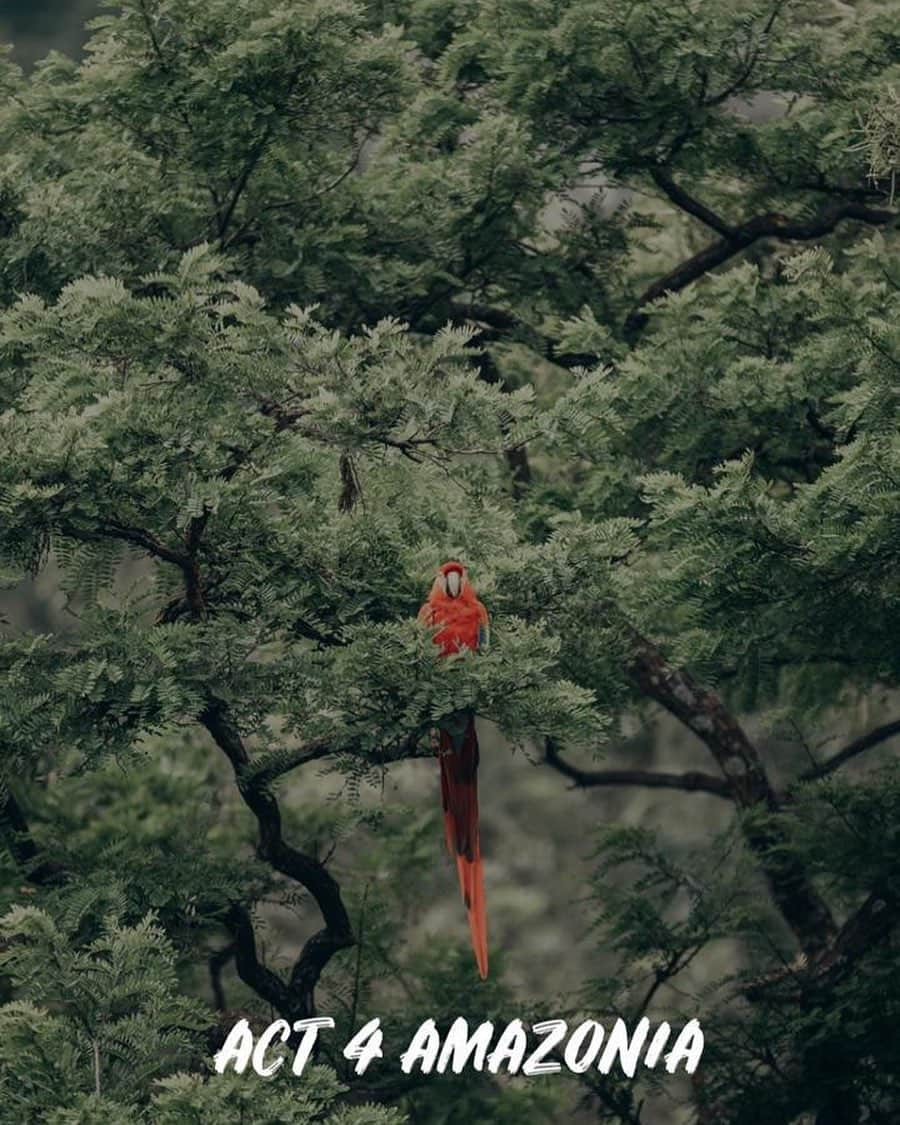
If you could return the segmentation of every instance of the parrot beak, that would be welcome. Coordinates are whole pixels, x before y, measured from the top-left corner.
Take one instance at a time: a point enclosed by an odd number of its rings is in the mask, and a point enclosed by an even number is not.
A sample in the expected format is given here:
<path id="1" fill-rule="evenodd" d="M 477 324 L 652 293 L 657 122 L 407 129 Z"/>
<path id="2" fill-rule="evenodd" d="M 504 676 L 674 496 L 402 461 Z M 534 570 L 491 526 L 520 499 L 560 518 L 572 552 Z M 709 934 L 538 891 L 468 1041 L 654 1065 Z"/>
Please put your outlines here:
<path id="1" fill-rule="evenodd" d="M 446 582 L 447 592 L 450 597 L 458 597 L 461 589 L 461 575 L 459 571 L 453 570 L 446 575 Z"/>

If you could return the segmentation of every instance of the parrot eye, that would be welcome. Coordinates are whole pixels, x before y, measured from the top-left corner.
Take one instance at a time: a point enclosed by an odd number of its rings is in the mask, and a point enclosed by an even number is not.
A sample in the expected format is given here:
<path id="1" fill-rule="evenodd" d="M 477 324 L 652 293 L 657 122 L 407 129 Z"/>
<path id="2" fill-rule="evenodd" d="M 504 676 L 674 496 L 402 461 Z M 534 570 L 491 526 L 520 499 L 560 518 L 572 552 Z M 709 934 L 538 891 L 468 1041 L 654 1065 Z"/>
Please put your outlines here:
<path id="1" fill-rule="evenodd" d="M 459 596 L 461 585 L 461 575 L 459 571 L 453 570 L 446 575 L 445 582 L 447 592 L 451 598 Z"/>

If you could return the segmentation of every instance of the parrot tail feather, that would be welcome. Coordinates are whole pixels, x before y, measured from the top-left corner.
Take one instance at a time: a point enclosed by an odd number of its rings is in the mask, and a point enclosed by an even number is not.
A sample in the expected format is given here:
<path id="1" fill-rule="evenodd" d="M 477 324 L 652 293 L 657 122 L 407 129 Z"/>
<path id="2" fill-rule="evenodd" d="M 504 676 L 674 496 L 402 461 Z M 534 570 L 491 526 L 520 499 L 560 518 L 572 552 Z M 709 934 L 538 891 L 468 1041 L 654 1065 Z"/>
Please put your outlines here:
<path id="1" fill-rule="evenodd" d="M 454 745 L 453 733 L 444 730 L 440 731 L 440 767 L 445 836 L 449 852 L 456 862 L 462 896 L 467 911 L 472 944 L 481 979 L 486 979 L 488 972 L 487 920 L 478 824 L 477 774 L 479 752 L 474 717 L 470 715 L 467 719 L 460 745 Z"/>

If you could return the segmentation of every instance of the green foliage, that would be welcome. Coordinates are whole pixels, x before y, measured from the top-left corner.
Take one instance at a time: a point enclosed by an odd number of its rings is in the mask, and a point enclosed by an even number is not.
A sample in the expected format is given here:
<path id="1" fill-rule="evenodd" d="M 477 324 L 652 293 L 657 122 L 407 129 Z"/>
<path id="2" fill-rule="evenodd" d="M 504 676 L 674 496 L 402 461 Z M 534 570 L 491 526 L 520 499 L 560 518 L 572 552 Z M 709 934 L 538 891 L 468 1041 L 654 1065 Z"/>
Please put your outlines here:
<path id="1" fill-rule="evenodd" d="M 165 935 L 149 915 L 134 927 L 121 926 L 112 914 L 105 917 L 94 936 L 79 936 L 80 918 L 65 932 L 44 910 L 25 906 L 13 908 L 0 922 L 4 945 L 1 965 L 22 997 L 0 1008 L 3 1047 L 2 1074 L 4 1112 L 32 1119 L 47 1112 L 59 1121 L 111 1120 L 115 1102 L 127 1107 L 143 1097 L 151 1080 L 187 1062 L 198 1046 L 198 1035 L 209 1021 L 200 1004 L 179 994 L 173 951 Z"/>
<path id="2" fill-rule="evenodd" d="M 280 1075 L 266 1082 L 250 1083 L 232 1074 L 224 1075 L 212 1081 L 204 1081 L 199 1076 L 183 1074 L 167 1077 L 160 1082 L 160 1092 L 154 1096 L 148 1120 L 169 1125 L 196 1124 L 236 1118 L 250 1125 L 311 1125 L 320 1122 L 324 1125 L 402 1125 L 406 1118 L 396 1110 L 373 1105 L 342 1107 L 329 1111 L 336 1098 L 344 1089 L 326 1067 L 312 1067 L 305 1071 L 302 1084 Z"/>
<path id="3" fill-rule="evenodd" d="M 890 1120 L 898 1114 L 893 927 L 834 966 L 802 964 L 772 890 L 771 867 L 790 859 L 829 902 L 839 927 L 876 893 L 890 911 L 897 899 L 897 771 L 797 782 L 817 750 L 897 690 L 900 300 L 894 203 L 898 65 L 897 0 L 856 4 L 535 0 L 264 3 L 260 0 L 119 0 L 93 21 L 83 62 L 52 52 L 27 77 L 3 55 L 0 80 L 0 586 L 24 604 L 52 589 L 56 609 L 32 629 L 6 593 L 0 623 L 0 904 L 3 910 L 0 1076 L 4 1119 L 74 1123 L 228 1120 L 370 1125 L 558 1120 L 582 1098 L 586 1115 L 636 1125 L 644 1099 L 702 1104 L 715 1121 Z M 552 959 L 590 967 L 564 998 L 550 996 L 515 957 L 550 896 L 519 910 L 510 888 L 487 985 L 439 908 L 437 794 L 415 789 L 432 726 L 464 707 L 493 724 L 507 749 L 593 755 L 654 712 L 632 664 L 638 634 L 777 741 L 762 754 L 776 795 L 685 840 L 697 820 L 672 804 L 659 834 L 630 813 L 602 835 L 590 897 L 569 905 Z M 410 1081 L 387 1062 L 359 1083 L 335 1046 L 377 1014 L 393 1059 L 422 1020 L 544 1018 L 549 1009 L 703 1020 L 710 1048 L 691 1090 L 666 1076 L 532 1083 L 471 1074 Z M 334 1040 L 301 1081 L 210 1075 L 210 984 L 222 1023 L 292 1008 L 313 961 L 318 1008 L 338 1019 Z M 489 649 L 442 659 L 416 615 L 438 563 L 461 557 L 493 617 Z M 544 883 L 563 883 L 548 798 L 546 815 L 519 827 L 495 882 L 529 861 Z"/>

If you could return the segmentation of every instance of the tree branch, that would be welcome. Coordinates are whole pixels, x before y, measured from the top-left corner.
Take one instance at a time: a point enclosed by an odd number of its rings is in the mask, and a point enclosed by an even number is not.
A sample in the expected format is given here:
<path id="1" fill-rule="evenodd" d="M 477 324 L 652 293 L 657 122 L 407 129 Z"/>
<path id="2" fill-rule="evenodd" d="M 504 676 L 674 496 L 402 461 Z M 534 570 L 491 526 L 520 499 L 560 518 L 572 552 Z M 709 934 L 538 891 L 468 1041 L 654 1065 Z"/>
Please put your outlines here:
<path id="1" fill-rule="evenodd" d="M 639 770 L 613 769 L 590 771 L 575 767 L 561 757 L 553 739 L 545 739 L 545 763 L 572 780 L 575 786 L 584 788 L 599 787 L 630 786 L 679 790 L 689 792 L 706 792 L 724 799 L 733 799 L 728 782 L 713 775 L 697 771 L 691 771 L 680 774 Z"/>
<path id="2" fill-rule="evenodd" d="M 654 182 L 676 206 L 699 220 L 726 239 L 730 239 L 734 233 L 734 228 L 704 204 L 693 197 L 684 189 L 674 181 L 667 170 L 657 166 L 649 171 Z"/>
<path id="3" fill-rule="evenodd" d="M 286 1019 L 305 1018 L 315 1013 L 314 990 L 323 969 L 332 956 L 355 943 L 350 921 L 342 899 L 339 885 L 322 864 L 312 857 L 290 846 L 283 840 L 280 807 L 264 781 L 265 774 L 254 775 L 245 745 L 225 703 L 212 696 L 199 719 L 231 763 L 242 798 L 257 820 L 259 835 L 256 854 L 275 870 L 306 888 L 315 900 L 324 921 L 324 927 L 307 940 L 293 968 L 290 984 L 286 985 L 267 969 L 263 972 L 256 958 L 250 919 L 239 914 L 231 915 L 231 927 L 238 945 L 236 963 L 241 978 L 275 1006 Z"/>
<path id="4" fill-rule="evenodd" d="M 233 949 L 237 971 L 242 980 L 286 1019 L 303 1018 L 297 1015 L 288 988 L 279 976 L 260 962 L 258 958 L 254 930 L 249 912 L 240 904 L 232 904 L 225 920 L 234 937 Z"/>
<path id="5" fill-rule="evenodd" d="M 783 214 L 771 213 L 758 216 L 729 229 L 722 239 L 704 248 L 646 288 L 625 322 L 625 333 L 633 339 L 644 328 L 648 318 L 643 308 L 668 292 L 678 292 L 702 276 L 762 239 L 775 238 L 792 241 L 808 241 L 830 234 L 842 221 L 851 220 L 878 226 L 888 224 L 899 218 L 896 211 L 870 208 L 858 201 L 847 200 L 830 205 L 810 220 L 793 220 Z M 699 218 L 698 209 L 705 211 L 704 222 L 721 221 L 702 205 L 690 199 L 693 213 Z"/>
<path id="6" fill-rule="evenodd" d="M 556 365 L 568 368 L 579 366 L 591 366 L 597 362 L 597 355 L 586 353 L 556 353 L 557 341 L 541 334 L 511 311 L 480 303 L 462 302 L 451 302 L 450 307 L 451 316 L 457 321 L 472 323 L 478 327 L 481 338 L 485 340 L 497 340 L 519 336 L 537 353 Z"/>
<path id="7" fill-rule="evenodd" d="M 702 688 L 687 672 L 672 667 L 652 643 L 632 629 L 631 634 L 631 655 L 627 668 L 630 677 L 642 693 L 657 701 L 695 734 L 707 746 L 725 777 L 733 800 L 741 811 L 776 813 L 780 806 L 756 748 L 716 692 Z M 766 876 L 774 901 L 805 953 L 811 957 L 824 949 L 835 935 L 836 927 L 830 911 L 813 886 L 800 862 L 786 845 L 786 836 L 771 815 L 763 822 L 752 816 L 745 819 L 744 836 Z"/>
<path id="8" fill-rule="evenodd" d="M 93 542 L 104 539 L 118 540 L 139 548 L 154 557 L 178 567 L 183 572 L 187 602 L 192 611 L 198 614 L 202 612 L 203 605 L 202 590 L 195 555 L 208 516 L 204 515 L 190 522 L 186 539 L 187 553 L 175 550 L 165 544 L 150 532 L 143 529 L 126 526 L 114 521 L 106 521 L 93 528 L 81 528 L 68 523 L 62 523 L 56 526 L 60 534 L 84 542 Z"/>
<path id="9" fill-rule="evenodd" d="M 900 898 L 889 887 L 880 887 L 872 891 L 854 913 L 848 918 L 830 943 L 812 957 L 800 956 L 794 962 L 747 982 L 740 990 L 742 995 L 753 1002 L 765 999 L 782 1003 L 801 1003 L 810 1000 L 810 988 L 829 989 L 840 983 L 861 959 L 877 946 L 888 939 L 900 921 Z"/>
<path id="10" fill-rule="evenodd" d="M 828 949 L 820 956 L 814 966 L 819 973 L 825 972 L 832 976 L 843 976 L 863 956 L 876 946 L 888 938 L 900 919 L 900 898 L 888 887 L 875 889 L 847 920 Z"/>
<path id="11" fill-rule="evenodd" d="M 868 732 L 852 741 L 825 761 L 807 770 L 798 779 L 804 781 L 815 780 L 830 775 L 848 761 L 870 749 L 888 740 L 900 732 L 900 720 L 893 720 Z"/>
<path id="12" fill-rule="evenodd" d="M 125 526 L 113 521 L 107 521 L 94 528 L 80 528 L 67 523 L 58 525 L 58 530 L 65 536 L 86 542 L 95 542 L 99 539 L 116 539 L 140 548 L 153 556 L 177 566 L 184 571 L 189 565 L 189 557 L 165 545 L 151 533 L 142 529 Z"/>
<path id="13" fill-rule="evenodd" d="M 267 789 L 275 780 L 293 770 L 312 761 L 328 756 L 333 751 L 329 742 L 321 741 L 301 745 L 293 750 L 273 754 L 271 763 L 267 764 L 250 761 L 242 772 L 242 780 L 244 785 L 250 784 Z"/>
<path id="14" fill-rule="evenodd" d="M 232 942 L 224 947 L 210 953 L 208 959 L 208 966 L 210 978 L 210 984 L 213 995 L 215 1009 L 220 1012 L 226 1011 L 227 1006 L 222 981 L 222 972 L 226 964 L 236 956 L 237 950 L 236 942 Z"/>
<path id="15" fill-rule="evenodd" d="M 266 128 L 263 135 L 251 149 L 250 153 L 233 187 L 232 194 L 223 214 L 217 215 L 218 238 L 223 250 L 228 245 L 227 232 L 240 199 L 243 194 L 252 175 L 266 151 L 272 132 L 272 125 Z"/>

